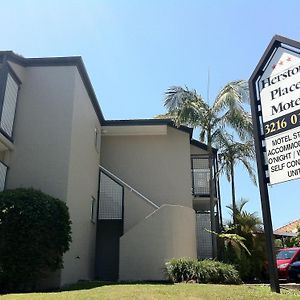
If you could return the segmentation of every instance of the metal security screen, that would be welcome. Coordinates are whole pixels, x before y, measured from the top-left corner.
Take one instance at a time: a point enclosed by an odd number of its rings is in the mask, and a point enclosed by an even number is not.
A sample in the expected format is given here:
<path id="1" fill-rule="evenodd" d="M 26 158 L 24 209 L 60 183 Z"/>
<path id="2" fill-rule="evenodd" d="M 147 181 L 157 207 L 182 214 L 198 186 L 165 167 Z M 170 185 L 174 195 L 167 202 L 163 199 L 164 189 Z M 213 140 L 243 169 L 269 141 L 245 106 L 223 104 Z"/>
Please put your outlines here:
<path id="1" fill-rule="evenodd" d="M 1 162 L 0 163 L 0 192 L 4 190 L 5 186 L 6 177 L 7 171 L 7 166 Z"/>
<path id="2" fill-rule="evenodd" d="M 210 173 L 209 172 L 209 162 L 207 157 L 193 157 L 191 158 L 192 162 L 192 168 L 193 188 L 193 194 L 196 195 L 209 195 L 210 191 L 209 186 Z"/>
<path id="3" fill-rule="evenodd" d="M 211 230 L 210 215 L 209 213 L 197 213 L 196 216 L 196 224 L 197 246 L 197 256 L 199 259 L 203 259 L 212 258 L 212 234 L 207 231 L 207 230 Z"/>
<path id="4" fill-rule="evenodd" d="M 19 86 L 18 85 L 10 74 L 8 74 L 6 86 L 4 99 L 0 124 L 1 128 L 7 135 L 11 137 L 12 135 L 13 126 L 15 114 L 17 99 L 18 90 Z"/>
<path id="5" fill-rule="evenodd" d="M 118 183 L 105 174 L 106 173 L 100 172 L 100 188 L 99 203 L 98 220 L 122 220 L 123 216 L 123 187 Z"/>

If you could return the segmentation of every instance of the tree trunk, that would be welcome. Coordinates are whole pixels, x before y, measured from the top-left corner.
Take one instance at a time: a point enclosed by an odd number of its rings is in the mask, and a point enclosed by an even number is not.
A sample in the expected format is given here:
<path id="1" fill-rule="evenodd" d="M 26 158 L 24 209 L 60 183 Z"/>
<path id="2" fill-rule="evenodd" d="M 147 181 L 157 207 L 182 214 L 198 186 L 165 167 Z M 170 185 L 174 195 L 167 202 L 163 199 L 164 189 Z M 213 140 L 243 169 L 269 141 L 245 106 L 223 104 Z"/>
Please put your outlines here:
<path id="1" fill-rule="evenodd" d="M 235 189 L 234 174 L 234 170 L 233 161 L 231 161 L 231 184 L 232 200 L 233 216 L 233 225 L 236 225 L 236 206 Z"/>
<path id="2" fill-rule="evenodd" d="M 208 145 L 209 161 L 209 165 L 210 177 L 209 181 L 210 193 L 210 213 L 211 229 L 212 231 L 216 231 L 216 226 L 214 210 L 215 204 L 214 182 L 213 179 L 213 163 L 212 165 L 213 155 L 210 134 L 209 132 L 208 135 Z M 215 258 L 217 253 L 217 249 L 216 238 L 214 234 L 212 234 L 212 254 L 213 258 Z"/>

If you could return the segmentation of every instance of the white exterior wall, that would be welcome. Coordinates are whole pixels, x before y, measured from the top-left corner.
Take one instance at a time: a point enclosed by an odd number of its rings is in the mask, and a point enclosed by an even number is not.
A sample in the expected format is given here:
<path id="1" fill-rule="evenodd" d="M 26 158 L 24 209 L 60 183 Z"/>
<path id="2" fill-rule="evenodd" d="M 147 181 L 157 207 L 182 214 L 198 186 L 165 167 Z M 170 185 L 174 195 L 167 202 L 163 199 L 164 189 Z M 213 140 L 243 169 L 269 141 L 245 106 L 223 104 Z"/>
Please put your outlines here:
<path id="1" fill-rule="evenodd" d="M 9 61 L 9 64 L 10 66 L 16 74 L 22 83 L 25 80 L 26 76 L 26 68 L 20 65 Z"/>
<path id="2" fill-rule="evenodd" d="M 156 211 L 141 222 L 132 228 L 121 237 L 120 242 L 120 271 L 119 280 L 166 280 L 165 269 L 165 262 L 173 258 L 186 257 L 197 258 L 196 248 L 195 213 L 193 209 L 186 207 L 175 205 L 163 205 Z"/>
<path id="3" fill-rule="evenodd" d="M 100 124 L 91 102 L 78 72 L 76 72 L 75 80 L 74 99 L 70 153 L 68 174 L 67 197 L 67 203 L 71 217 L 72 223 L 72 243 L 69 251 L 65 254 L 64 259 L 66 268 L 62 270 L 62 276 L 61 285 L 66 284 L 73 283 L 81 279 L 86 280 L 93 279 L 95 269 L 94 265 L 95 253 L 96 225 L 90 221 L 91 213 L 91 196 L 97 199 L 98 187 L 98 181 L 100 154 L 100 146 L 97 152 L 95 145 L 95 128 L 97 128 L 99 133 L 101 132 Z"/>
<path id="4" fill-rule="evenodd" d="M 72 118 L 74 91 L 75 67 L 32 67 L 26 69 L 26 75 L 23 79 L 22 85 L 19 94 L 15 118 L 13 138 L 14 140 L 14 149 L 10 154 L 10 168 L 7 174 L 7 188 L 32 187 L 64 201 L 67 199 L 67 193 L 69 166 L 69 156 L 70 150 Z M 47 283 L 48 287 L 60 285 L 60 272 L 56 272 Z"/>
<path id="5" fill-rule="evenodd" d="M 191 155 L 208 155 L 208 152 L 205 150 L 195 146 L 191 144 L 190 147 L 190 151 Z"/>
<path id="6" fill-rule="evenodd" d="M 104 167 L 136 189 L 157 205 L 168 204 L 180 205 L 192 207 L 192 196 L 191 191 L 192 187 L 190 153 L 190 145 L 189 134 L 173 128 L 167 127 L 167 135 L 131 136 L 103 136 L 101 150 L 101 163 Z"/>
<path id="7" fill-rule="evenodd" d="M 10 169 L 8 173 L 7 182 L 7 188 L 26 187 L 33 187 L 65 201 L 67 194 L 67 182 L 69 166 L 69 159 L 71 136 L 75 67 L 34 67 L 26 69 L 26 77 L 23 81 L 19 94 L 16 112 L 13 137 L 14 141 L 14 149 L 11 153 Z"/>
<path id="8" fill-rule="evenodd" d="M 94 275 L 94 265 L 96 226 L 90 220 L 91 199 L 93 195 L 97 200 L 98 182 L 98 168 L 100 153 L 96 151 L 94 143 L 95 127 L 100 131 L 100 124 L 76 66 L 63 66 L 27 67 L 24 72 L 21 67 L 13 65 L 14 70 L 22 76 L 22 83 L 19 95 L 14 127 L 14 149 L 10 154 L 9 164 L 10 168 L 7 177 L 7 188 L 32 187 L 65 201 L 68 205 L 72 223 L 72 243 L 70 249 L 64 256 L 64 270 L 52 274 L 52 278 L 45 283 L 47 287 L 56 286 L 68 283 L 75 282 L 80 279 L 92 279 Z"/>
<path id="9" fill-rule="evenodd" d="M 124 190 L 124 232 L 126 232 L 131 228 L 137 224 L 146 217 L 150 214 L 154 212 L 156 208 L 144 200 L 139 196 L 132 191 L 125 187 Z"/>

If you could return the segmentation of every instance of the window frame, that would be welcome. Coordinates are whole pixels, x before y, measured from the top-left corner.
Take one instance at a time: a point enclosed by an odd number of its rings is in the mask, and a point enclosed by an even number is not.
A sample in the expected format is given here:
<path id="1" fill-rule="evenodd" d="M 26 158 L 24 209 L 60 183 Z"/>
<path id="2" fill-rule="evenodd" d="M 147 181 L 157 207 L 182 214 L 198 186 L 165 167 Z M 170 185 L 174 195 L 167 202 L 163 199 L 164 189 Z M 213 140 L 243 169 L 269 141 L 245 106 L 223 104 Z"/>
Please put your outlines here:
<path id="1" fill-rule="evenodd" d="M 97 202 L 96 198 L 93 196 L 91 196 L 90 213 L 90 219 L 91 223 L 96 224 L 97 220 L 98 213 Z"/>
<path id="2" fill-rule="evenodd" d="M 18 86 L 16 102 L 14 113 L 13 123 L 12 128 L 12 132 L 11 136 L 0 127 L 0 133 L 2 134 L 8 139 L 13 142 L 14 129 L 15 119 L 16 112 L 18 103 L 20 87 L 22 83 L 21 81 L 7 61 L 6 62 L 5 60 L 0 68 L 0 121 L 1 123 L 1 119 L 3 110 L 5 95 L 8 77 L 9 74 Z"/>

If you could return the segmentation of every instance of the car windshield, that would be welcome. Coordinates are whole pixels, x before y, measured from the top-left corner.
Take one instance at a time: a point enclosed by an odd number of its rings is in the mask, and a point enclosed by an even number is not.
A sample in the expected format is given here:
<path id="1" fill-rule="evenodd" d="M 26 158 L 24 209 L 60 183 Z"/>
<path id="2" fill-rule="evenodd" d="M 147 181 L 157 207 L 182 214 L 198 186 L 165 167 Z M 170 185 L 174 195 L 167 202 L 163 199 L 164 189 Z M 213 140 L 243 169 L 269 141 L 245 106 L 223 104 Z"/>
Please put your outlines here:
<path id="1" fill-rule="evenodd" d="M 296 250 L 282 250 L 278 252 L 276 256 L 276 259 L 279 260 L 284 260 L 291 259 L 296 252 Z"/>

